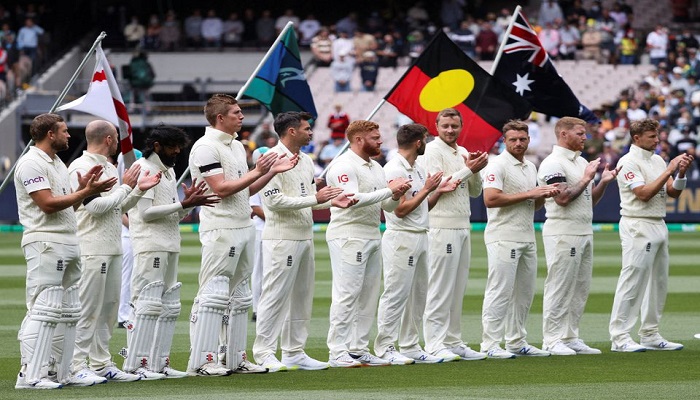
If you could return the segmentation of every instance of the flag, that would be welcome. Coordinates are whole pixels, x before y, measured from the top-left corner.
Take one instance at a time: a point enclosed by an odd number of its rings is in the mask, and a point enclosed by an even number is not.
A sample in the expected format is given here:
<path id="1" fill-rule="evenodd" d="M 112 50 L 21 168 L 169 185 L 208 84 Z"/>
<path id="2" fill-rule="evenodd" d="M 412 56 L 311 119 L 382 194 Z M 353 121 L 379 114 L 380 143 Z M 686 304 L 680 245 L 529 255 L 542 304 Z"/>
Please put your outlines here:
<path id="1" fill-rule="evenodd" d="M 546 51 L 542 46 L 534 30 L 529 24 L 520 9 L 516 8 L 511 24 L 511 28 L 505 44 L 497 57 L 498 63 L 494 72 L 494 76 L 504 83 L 510 86 L 531 104 L 534 110 L 541 113 L 557 117 L 571 116 L 580 118 L 592 123 L 600 122 L 590 110 L 581 104 L 573 92 L 556 70 Z"/>
<path id="2" fill-rule="evenodd" d="M 295 31 L 290 27 L 283 34 L 280 40 L 272 50 L 269 57 L 264 63 L 242 95 L 260 101 L 275 117 L 279 112 L 292 111 L 304 111 L 310 113 L 316 120 L 317 114 L 312 95 L 303 70 Z"/>
<path id="3" fill-rule="evenodd" d="M 436 120 L 438 112 L 446 108 L 455 108 L 462 114 L 463 128 L 457 143 L 471 151 L 479 150 L 488 151 L 501 136 L 501 127 L 509 120 L 515 118 L 526 119 L 531 111 L 530 105 L 519 96 L 509 87 L 494 79 L 444 34 L 441 30 L 432 40 L 415 62 L 385 97 L 386 101 L 392 104 L 401 112 L 416 122 L 426 126 L 433 135 L 437 135 Z"/>
<path id="4" fill-rule="evenodd" d="M 133 148 L 132 129 L 127 111 L 115 78 L 100 43 L 96 48 L 96 64 L 87 93 L 81 97 L 56 109 L 57 112 L 70 109 L 84 112 L 105 119 L 119 128 L 120 140 L 120 147 L 127 167 L 131 165 L 135 160 Z"/>

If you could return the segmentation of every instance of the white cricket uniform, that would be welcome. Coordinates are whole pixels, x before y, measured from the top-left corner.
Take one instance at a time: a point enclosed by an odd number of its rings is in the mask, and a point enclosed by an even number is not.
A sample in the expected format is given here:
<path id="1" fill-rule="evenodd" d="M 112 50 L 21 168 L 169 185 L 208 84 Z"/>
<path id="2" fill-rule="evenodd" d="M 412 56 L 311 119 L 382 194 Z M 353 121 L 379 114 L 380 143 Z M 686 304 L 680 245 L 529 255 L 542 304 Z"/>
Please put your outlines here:
<path id="1" fill-rule="evenodd" d="M 134 252 L 134 268 L 132 274 L 131 295 L 132 303 L 136 301 L 141 290 L 145 285 L 158 281 L 164 281 L 166 291 L 177 283 L 178 260 L 180 249 L 180 235 L 179 222 L 189 211 L 182 208 L 177 189 L 177 178 L 173 169 L 164 165 L 155 152 L 147 158 L 142 158 L 136 161 L 141 167 L 141 174 L 148 170 L 151 176 L 162 172 L 160 183 L 144 193 L 138 207 L 130 213 L 130 230 Z M 144 220 L 144 214 L 148 211 L 144 204 L 144 200 L 152 200 L 151 207 L 158 209 L 157 218 L 150 220 Z"/>
<path id="2" fill-rule="evenodd" d="M 252 224 L 249 189 L 245 188 L 236 193 L 221 199 L 221 202 L 211 207 L 202 207 L 200 211 L 200 240 L 202 244 L 202 259 L 199 277 L 199 285 L 200 291 L 210 279 L 217 276 L 225 276 L 229 278 L 229 286 L 231 296 L 235 287 L 250 276 L 253 267 L 254 257 L 255 228 Z M 190 153 L 189 165 L 193 180 L 202 181 L 206 177 L 223 174 L 226 180 L 238 179 L 248 172 L 247 158 L 245 149 L 240 141 L 236 140 L 237 134 L 231 135 L 208 126 L 203 137 L 195 142 Z"/>
<path id="3" fill-rule="evenodd" d="M 526 333 L 525 325 L 535 292 L 537 264 L 536 242 L 533 222 L 535 207 L 535 200 L 529 199 L 509 206 L 487 208 L 488 220 L 484 234 L 488 258 L 488 275 L 482 311 L 482 320 L 483 330 L 481 350 L 485 352 L 500 345 L 505 337 L 507 348 L 520 348 L 526 344 Z M 527 160 L 519 161 L 509 152 L 505 151 L 493 159 L 484 170 L 483 189 L 497 189 L 506 194 L 515 194 L 525 192 L 537 186 L 537 171 L 535 165 Z"/>
<path id="4" fill-rule="evenodd" d="M 110 365 L 111 359 L 109 344 L 117 317 L 121 287 L 122 252 L 121 243 L 121 216 L 124 211 L 134 206 L 143 193 L 137 189 L 131 197 L 132 189 L 128 184 L 114 185 L 110 191 L 85 199 L 76 211 L 80 243 L 82 270 L 79 293 L 82 311 L 76 327 L 76 344 L 73 356 L 72 371 L 78 371 L 84 367 L 86 361 L 89 357 L 91 368 L 98 369 Z M 82 156 L 71 163 L 69 170 L 73 191 L 79 188 L 78 173 L 84 176 L 93 166 L 103 166 L 102 179 L 118 178 L 117 168 L 105 156 L 84 151 Z"/>
<path id="5" fill-rule="evenodd" d="M 374 344 L 375 354 L 381 357 L 398 339 L 400 351 L 408 352 L 422 350 L 419 345 L 419 331 L 425 306 L 428 272 L 428 204 L 426 199 L 415 209 L 403 218 L 399 218 L 393 213 L 385 212 L 386 230 L 382 238 L 382 255 L 384 278 L 384 291 L 379 300 L 377 319 L 378 334 Z M 404 195 L 406 201 L 411 200 L 424 186 L 427 175 L 424 169 L 416 163 L 412 165 L 398 152 L 383 168 L 388 182 L 398 178 L 406 178 L 411 180 L 412 188 Z"/>
<path id="6" fill-rule="evenodd" d="M 542 230 L 548 274 L 545 281 L 543 300 L 543 347 L 551 347 L 559 341 L 569 342 L 579 338 L 579 325 L 589 293 L 592 274 L 593 237 L 592 233 L 592 194 L 593 182 L 591 182 L 577 198 L 564 207 L 557 204 L 552 197 L 545 200 L 546 219 Z M 582 178 L 588 162 L 580 156 L 580 152 L 575 152 L 554 144 L 551 154 L 543 160 L 539 167 L 538 178 L 539 185 L 545 185 L 564 182 L 575 186 Z"/>
<path id="7" fill-rule="evenodd" d="M 668 241 L 668 230 L 663 219 L 666 215 L 666 204 L 667 196 L 665 184 L 659 192 L 647 202 L 643 202 L 633 193 L 632 189 L 650 183 L 663 174 L 666 168 L 666 163 L 660 156 L 632 144 L 629 153 L 622 157 L 618 163 L 622 168 L 617 177 L 621 201 L 620 235 L 622 247 L 622 267 L 615 294 L 609 328 L 612 342 L 619 345 L 630 339 L 630 332 L 635 325 L 641 312 L 641 325 L 638 332 L 641 338 L 656 336 L 659 330 L 659 325 L 667 294 L 669 264 Z"/>
<path id="8" fill-rule="evenodd" d="M 346 353 L 363 354 L 369 352 L 369 334 L 375 318 L 381 277 L 381 261 L 380 246 L 381 234 L 379 229 L 381 209 L 392 212 L 399 203 L 391 199 L 392 191 L 388 188 L 383 169 L 375 160 L 366 161 L 350 149 L 335 160 L 327 173 L 328 185 L 343 188 L 345 193 L 353 193 L 358 203 L 346 209 L 331 207 L 331 219 L 327 229 L 326 236 L 329 248 L 332 270 L 332 300 L 330 312 L 330 325 L 327 340 L 331 359 L 338 358 Z"/>
<path id="9" fill-rule="evenodd" d="M 443 194 L 438 202 L 429 213 L 429 277 L 424 322 L 425 351 L 435 353 L 443 349 L 457 347 L 463 344 L 461 329 L 461 320 L 463 299 L 466 289 L 470 264 L 471 245 L 470 238 L 470 197 L 476 197 L 481 193 L 482 187 L 481 177 L 466 167 L 464 157 L 468 157 L 469 153 L 464 147 L 453 148 L 437 137 L 433 141 L 427 144 L 425 153 L 419 160 L 429 173 L 434 174 L 442 170 L 445 177 L 451 177 L 462 181 L 455 191 Z"/>
<path id="10" fill-rule="evenodd" d="M 313 298 L 315 265 L 314 256 L 312 208 L 329 208 L 331 203 L 317 204 L 313 162 L 309 156 L 300 151 L 297 165 L 291 170 L 275 175 L 260 192 L 266 217 L 265 226 L 262 234 L 263 248 L 263 275 L 261 296 L 257 311 L 256 338 L 253 347 L 253 355 L 256 360 L 261 360 L 276 353 L 278 337 L 283 357 L 291 357 L 303 353 L 307 338 L 311 315 Z M 269 151 L 290 157 L 294 155 L 280 142 Z"/>
<path id="11" fill-rule="evenodd" d="M 120 300 L 118 312 L 118 321 L 123 322 L 129 320 L 131 309 L 130 303 L 131 295 L 131 280 L 134 261 L 133 248 L 129 228 L 128 228 L 122 224 L 121 231 L 122 259 L 122 268 L 121 283 Z"/>
<path id="12" fill-rule="evenodd" d="M 253 296 L 253 312 L 256 313 L 262 288 L 262 277 L 263 273 L 262 268 L 263 263 L 262 244 L 262 234 L 265 224 L 265 220 L 253 214 L 252 218 L 255 229 L 255 254 L 253 267 L 253 271 L 251 275 L 251 288 Z M 251 195 L 249 203 L 251 208 L 255 206 L 262 207 L 262 200 L 259 193 L 255 193 L 257 194 Z"/>

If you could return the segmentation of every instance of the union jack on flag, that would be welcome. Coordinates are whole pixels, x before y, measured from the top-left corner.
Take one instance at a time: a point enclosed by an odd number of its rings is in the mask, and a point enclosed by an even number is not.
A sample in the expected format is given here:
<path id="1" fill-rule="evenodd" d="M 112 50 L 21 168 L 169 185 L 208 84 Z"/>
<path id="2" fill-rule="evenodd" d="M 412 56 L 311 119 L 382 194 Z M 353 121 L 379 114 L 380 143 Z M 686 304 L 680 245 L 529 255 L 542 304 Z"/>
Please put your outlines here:
<path id="1" fill-rule="evenodd" d="M 540 42 L 534 30 L 530 25 L 518 6 L 511 20 L 505 45 L 501 46 L 501 50 L 496 58 L 497 62 L 493 75 L 504 83 L 511 86 L 525 99 L 530 103 L 535 111 L 557 117 L 571 116 L 580 118 L 592 123 L 600 122 L 596 116 L 587 108 L 581 104 L 573 92 L 556 70 L 550 58 Z"/>

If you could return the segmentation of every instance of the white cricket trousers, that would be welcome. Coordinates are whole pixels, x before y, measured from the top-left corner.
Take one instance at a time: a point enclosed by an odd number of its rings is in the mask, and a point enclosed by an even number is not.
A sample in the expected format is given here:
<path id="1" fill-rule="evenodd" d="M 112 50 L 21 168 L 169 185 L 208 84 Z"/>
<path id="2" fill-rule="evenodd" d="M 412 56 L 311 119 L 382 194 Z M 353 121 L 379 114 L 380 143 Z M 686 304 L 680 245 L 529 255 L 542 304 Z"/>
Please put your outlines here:
<path id="1" fill-rule="evenodd" d="M 641 325 L 638 333 L 642 338 L 655 336 L 659 330 L 659 325 L 665 303 L 667 292 L 669 265 L 668 240 L 668 230 L 663 219 L 639 218 L 631 218 L 622 216 L 620 220 L 619 229 L 622 246 L 622 267 L 615 294 L 609 328 L 611 339 L 616 345 L 630 339 L 630 332 L 636 323 L 641 311 Z"/>
<path id="2" fill-rule="evenodd" d="M 505 339 L 507 348 L 519 348 L 525 345 L 527 333 L 525 327 L 530 308 L 534 297 L 536 284 L 537 262 L 536 243 L 530 242 L 499 241 L 486 244 L 488 260 L 488 274 L 482 310 L 482 321 L 483 331 L 481 349 L 484 352 L 499 346 L 501 341 Z"/>
<path id="3" fill-rule="evenodd" d="M 551 347 L 559 341 L 568 342 L 579 338 L 579 326 L 589 293 L 592 275 L 593 235 L 557 235 L 543 237 L 548 274 L 545 280 L 543 299 L 543 347 Z"/>
<path id="4" fill-rule="evenodd" d="M 179 252 L 145 251 L 147 252 L 136 253 L 135 256 L 134 268 L 132 273 L 131 294 L 131 303 L 135 304 L 142 289 L 148 284 L 158 281 L 164 281 L 164 292 L 173 287 L 177 282 L 177 277 L 179 256 Z M 132 316 L 129 320 L 133 320 Z"/>
<path id="5" fill-rule="evenodd" d="M 420 350 L 419 341 L 419 335 L 427 292 L 428 268 L 428 237 L 427 232 L 413 232 L 393 230 L 386 230 L 381 242 L 384 279 L 384 291 L 379 300 L 377 319 L 378 334 L 374 344 L 375 354 L 380 357 L 385 354 L 389 346 L 393 346 L 398 339 L 400 351 L 408 352 Z"/>
<path id="6" fill-rule="evenodd" d="M 461 337 L 461 320 L 463 299 L 466 289 L 470 264 L 471 245 L 469 229 L 451 229 L 431 228 L 429 232 L 429 275 L 424 324 L 425 350 L 430 353 L 434 353 L 443 349 L 461 346 L 464 342 Z"/>
<path id="7" fill-rule="evenodd" d="M 22 249 L 27 263 L 26 286 L 26 295 L 27 317 L 34 306 L 37 296 L 45 289 L 55 286 L 61 286 L 66 289 L 79 282 L 81 272 L 80 253 L 79 246 L 52 242 L 39 241 L 26 244 Z"/>
<path id="8" fill-rule="evenodd" d="M 263 261 L 262 238 L 261 240 L 262 231 L 256 229 L 255 244 L 255 251 L 253 269 L 251 276 L 251 287 L 253 299 L 253 312 L 257 312 L 257 309 L 262 290 L 263 268 Z"/>
<path id="9" fill-rule="evenodd" d="M 312 309 L 315 270 L 313 240 L 263 240 L 263 270 L 262 291 L 257 311 L 256 330 L 256 337 L 253 347 L 254 360 L 261 360 L 270 355 L 275 355 L 277 348 L 277 342 L 279 337 L 283 356 L 294 356 L 303 352 L 308 335 Z"/>
<path id="10" fill-rule="evenodd" d="M 131 288 L 131 283 L 134 259 L 133 249 L 128 229 L 122 226 L 122 235 L 121 239 L 122 243 L 122 256 L 121 279 L 120 304 L 119 303 L 118 320 L 121 321 L 127 321 L 130 317 L 131 309 L 130 302 L 131 298 L 130 294 Z"/>
<path id="11" fill-rule="evenodd" d="M 330 352 L 330 358 L 334 359 L 348 352 L 363 354 L 369 352 L 369 334 L 375 319 L 379 294 L 381 275 L 381 257 L 380 248 L 381 244 L 379 239 L 340 238 L 328 241 L 332 270 L 332 299 L 330 311 L 330 324 L 327 341 Z"/>
<path id="12" fill-rule="evenodd" d="M 232 297 L 235 288 L 251 275 L 252 271 L 255 253 L 255 228 L 251 225 L 247 227 L 232 229 L 220 229 L 200 232 L 200 240 L 202 247 L 202 258 L 198 281 L 200 290 L 205 287 L 207 282 L 212 278 L 218 276 L 225 276 L 229 278 L 229 293 Z"/>
<path id="13" fill-rule="evenodd" d="M 121 286 L 122 255 L 95 255 L 93 256 L 82 256 L 82 272 L 79 284 L 79 293 L 82 310 L 76 328 L 76 341 L 71 370 L 76 371 L 83 368 L 85 361 L 89 358 L 91 369 L 98 369 L 111 365 L 111 355 L 109 349 L 109 344 L 117 318 Z"/>

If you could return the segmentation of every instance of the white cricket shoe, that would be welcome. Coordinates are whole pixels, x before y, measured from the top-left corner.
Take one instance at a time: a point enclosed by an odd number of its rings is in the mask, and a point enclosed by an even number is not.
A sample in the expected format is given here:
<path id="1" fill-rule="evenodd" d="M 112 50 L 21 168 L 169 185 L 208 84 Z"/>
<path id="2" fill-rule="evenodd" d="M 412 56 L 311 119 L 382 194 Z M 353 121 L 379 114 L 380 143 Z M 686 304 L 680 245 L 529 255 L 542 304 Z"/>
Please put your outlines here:
<path id="1" fill-rule="evenodd" d="M 187 371 L 189 376 L 225 376 L 232 375 L 233 371 L 217 363 L 213 362 L 209 362 L 201 366 L 195 370 Z"/>
<path id="2" fill-rule="evenodd" d="M 408 352 L 404 352 L 403 355 L 414 360 L 415 363 L 422 364 L 427 364 L 442 363 L 444 360 L 441 358 L 433 355 L 422 350 L 418 350 L 416 351 Z"/>
<path id="3" fill-rule="evenodd" d="M 94 372 L 87 368 L 82 369 L 77 371 L 72 374 L 65 385 L 82 387 L 87 386 L 92 386 L 96 384 L 106 383 L 107 379 L 104 377 L 96 375 Z"/>
<path id="4" fill-rule="evenodd" d="M 554 345 L 550 346 L 543 346 L 544 350 L 549 352 L 551 355 L 560 356 L 569 356 L 578 354 L 572 349 L 567 346 L 561 341 L 557 341 Z"/>
<path id="5" fill-rule="evenodd" d="M 684 348 L 683 344 L 668 341 L 659 335 L 654 336 L 649 338 L 643 338 L 639 341 L 641 346 L 648 350 L 671 351 L 676 350 L 680 350 Z"/>
<path id="6" fill-rule="evenodd" d="M 258 365 L 251 362 L 245 357 L 238 366 L 233 372 L 237 374 L 256 374 L 265 373 L 269 372 L 268 368 L 263 367 Z"/>
<path id="7" fill-rule="evenodd" d="M 461 360 L 470 361 L 487 359 L 487 355 L 483 353 L 475 351 L 465 344 L 448 349 L 451 352 L 459 356 Z"/>
<path id="8" fill-rule="evenodd" d="M 140 375 L 127 373 L 123 371 L 118 368 L 113 364 L 92 371 L 97 375 L 105 378 L 111 382 L 132 382 L 136 381 L 141 380 L 142 377 Z"/>
<path id="9" fill-rule="evenodd" d="M 26 382 L 24 373 L 20 372 L 18 374 L 15 386 L 15 389 L 59 389 L 63 387 L 60 383 L 55 382 L 47 378 L 42 378 L 38 381 L 31 383 Z"/>
<path id="10" fill-rule="evenodd" d="M 181 371 L 174 369 L 168 365 L 166 365 L 160 373 L 165 375 L 166 380 L 167 379 L 174 379 L 183 378 L 188 376 L 188 372 Z"/>
<path id="11" fill-rule="evenodd" d="M 431 354 L 434 356 L 443 359 L 444 362 L 458 361 L 461 359 L 459 355 L 456 354 L 445 348 Z"/>
<path id="12" fill-rule="evenodd" d="M 274 354 L 271 354 L 261 360 L 258 363 L 258 365 L 272 373 L 277 372 L 286 372 L 288 369 L 286 365 L 282 363 L 276 358 Z"/>
<path id="13" fill-rule="evenodd" d="M 147 381 L 150 380 L 158 380 L 165 379 L 166 375 L 162 373 L 158 373 L 153 371 L 151 371 L 144 367 L 140 367 L 133 371 L 125 371 L 125 372 L 141 376 L 141 380 Z"/>
<path id="14" fill-rule="evenodd" d="M 595 355 L 602 354 L 601 350 L 596 348 L 592 348 L 586 344 L 583 340 L 577 339 L 569 342 L 564 342 L 564 346 L 565 345 L 576 352 L 577 354 L 584 355 Z"/>
<path id="15" fill-rule="evenodd" d="M 527 344 L 518 349 L 508 348 L 507 351 L 516 355 L 517 356 L 523 356 L 546 357 L 551 355 L 551 353 L 528 344 Z"/>
<path id="16" fill-rule="evenodd" d="M 334 359 L 329 359 L 329 363 L 330 367 L 335 368 L 351 368 L 359 367 L 363 364 L 354 358 L 348 353 L 343 353 L 343 354 Z"/>
<path id="17" fill-rule="evenodd" d="M 392 344 L 387 349 L 385 353 L 380 357 L 384 360 L 389 362 L 392 365 L 408 365 L 416 363 L 412 358 L 407 357 L 398 352 Z"/>
<path id="18" fill-rule="evenodd" d="M 611 347 L 611 351 L 616 352 L 642 352 L 646 351 L 646 348 L 635 342 L 631 339 L 627 339 L 626 341 L 619 343 L 613 343 Z"/>
<path id="19" fill-rule="evenodd" d="M 512 359 L 516 357 L 516 355 L 510 352 L 505 350 L 498 346 L 496 346 L 486 351 L 487 356 L 488 358 L 497 359 Z"/>
<path id="20" fill-rule="evenodd" d="M 368 352 L 369 353 L 356 354 L 350 353 L 350 356 L 361 363 L 363 367 L 364 366 L 387 366 L 392 364 L 387 361 Z"/>
<path id="21" fill-rule="evenodd" d="M 700 333 L 698 333 L 693 336 L 695 337 L 693 338 L 700 339 Z"/>
<path id="22" fill-rule="evenodd" d="M 307 355 L 307 354 L 303 352 L 293 356 L 282 356 L 282 364 L 286 365 L 289 370 L 324 370 L 330 367 L 329 363 L 319 361 Z"/>

